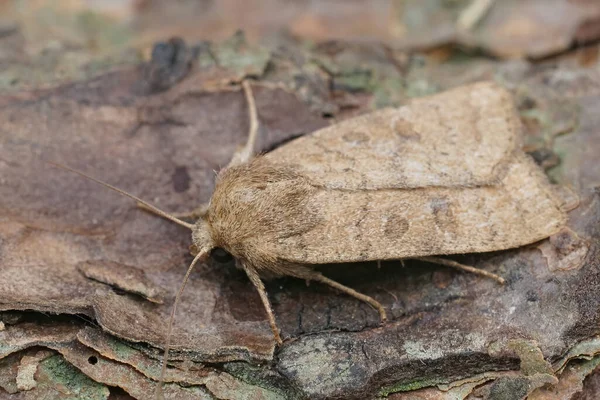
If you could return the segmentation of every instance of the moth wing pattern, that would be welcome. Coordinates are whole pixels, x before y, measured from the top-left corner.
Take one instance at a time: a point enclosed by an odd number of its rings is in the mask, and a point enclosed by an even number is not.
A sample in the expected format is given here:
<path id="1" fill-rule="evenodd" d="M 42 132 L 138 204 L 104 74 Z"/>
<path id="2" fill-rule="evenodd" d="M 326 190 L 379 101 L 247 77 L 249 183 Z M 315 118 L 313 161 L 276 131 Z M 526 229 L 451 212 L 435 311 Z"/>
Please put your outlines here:
<path id="1" fill-rule="evenodd" d="M 495 251 L 522 246 L 545 238 L 557 232 L 566 222 L 566 216 L 545 175 L 519 147 L 520 123 L 508 92 L 492 83 L 480 83 L 414 101 L 408 106 L 380 111 L 324 129 L 290 143 L 264 156 L 264 161 L 287 168 L 304 177 L 315 189 L 303 203 L 307 215 L 311 214 L 311 225 L 302 230 L 300 219 L 295 219 L 295 234 L 271 235 L 256 239 L 264 250 L 281 261 L 314 264 L 409 258 L 423 256 Z M 397 134 L 398 115 L 403 119 L 401 123 L 414 138 L 407 138 Z M 359 132 L 369 135 L 361 145 Z M 356 141 L 346 140 L 350 134 Z"/>
<path id="2" fill-rule="evenodd" d="M 416 99 L 404 107 L 383 109 L 338 123 L 297 139 L 267 154 L 266 158 L 292 165 L 298 173 L 306 176 L 316 185 L 329 188 L 349 190 L 399 189 L 420 188 L 434 186 L 450 187 L 465 186 L 478 186 L 498 182 L 513 154 L 520 146 L 520 122 L 509 92 L 492 82 L 484 82 L 461 87 L 432 96 Z"/>
<path id="3" fill-rule="evenodd" d="M 413 189 L 392 189 L 369 191 L 350 191 L 321 189 L 310 198 L 306 206 L 318 213 L 318 220 L 328 222 L 315 225 L 300 234 L 277 238 L 277 242 L 271 240 L 268 251 L 283 260 L 313 264 L 398 259 L 432 255 L 443 255 L 494 251 L 518 247 L 543 239 L 559 231 L 566 222 L 566 217 L 545 176 L 526 155 L 520 154 L 509 166 L 508 172 L 500 184 L 466 188 L 436 187 Z"/>

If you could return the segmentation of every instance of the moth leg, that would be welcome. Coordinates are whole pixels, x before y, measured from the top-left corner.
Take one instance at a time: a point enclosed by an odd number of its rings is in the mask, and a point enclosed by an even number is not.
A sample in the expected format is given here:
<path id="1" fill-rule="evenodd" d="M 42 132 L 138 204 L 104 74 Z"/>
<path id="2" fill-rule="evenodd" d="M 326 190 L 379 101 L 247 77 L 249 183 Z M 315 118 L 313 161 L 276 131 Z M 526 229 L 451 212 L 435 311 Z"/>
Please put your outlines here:
<path id="1" fill-rule="evenodd" d="M 253 157 L 255 145 L 257 140 L 259 124 L 257 110 L 255 101 L 250 84 L 248 80 L 243 80 L 242 85 L 248 106 L 248 111 L 250 123 L 248 138 L 246 144 L 235 152 L 230 162 L 226 168 L 246 163 Z"/>
<path id="2" fill-rule="evenodd" d="M 483 276 L 489 278 L 493 279 L 500 283 L 500 284 L 504 284 L 505 282 L 504 278 L 490 272 L 459 263 L 455 261 L 446 259 L 439 257 L 416 257 L 412 259 L 447 266 L 465 271 Z"/>
<path id="3" fill-rule="evenodd" d="M 289 273 L 289 275 L 304 279 L 316 281 L 320 282 L 339 290 L 353 297 L 370 305 L 378 311 L 381 321 L 384 322 L 387 320 L 387 315 L 383 305 L 371 297 L 363 294 L 355 290 L 326 277 L 319 272 L 307 268 L 305 269 L 293 271 L 296 273 Z"/>
<path id="4" fill-rule="evenodd" d="M 269 323 L 276 341 L 280 346 L 283 342 L 280 336 L 280 332 L 277 326 L 275 318 L 272 307 L 269 300 L 263 283 L 259 275 L 254 268 L 250 266 L 245 263 L 241 263 L 244 270 L 248 276 L 250 280 L 256 288 L 259 294 L 264 307 L 267 313 Z"/>

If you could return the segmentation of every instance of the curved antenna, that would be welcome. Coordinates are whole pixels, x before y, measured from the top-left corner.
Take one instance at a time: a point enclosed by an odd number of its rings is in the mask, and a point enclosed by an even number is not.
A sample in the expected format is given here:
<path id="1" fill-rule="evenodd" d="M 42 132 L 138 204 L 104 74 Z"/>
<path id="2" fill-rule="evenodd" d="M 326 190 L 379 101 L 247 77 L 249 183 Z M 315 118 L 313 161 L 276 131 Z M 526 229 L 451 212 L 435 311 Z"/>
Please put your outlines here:
<path id="1" fill-rule="evenodd" d="M 206 249 L 202 249 L 194 258 L 187 270 L 183 281 L 176 296 L 171 312 L 168 325 L 163 358 L 160 374 L 155 393 L 155 398 L 158 400 L 162 400 L 164 399 L 162 387 L 164 380 L 168 359 L 170 349 L 172 328 L 177 308 L 180 302 L 181 296 L 195 264 L 201 259 L 206 257 L 210 250 Z"/>
<path id="2" fill-rule="evenodd" d="M 193 230 L 194 225 L 181 220 L 163 211 L 143 200 L 123 190 L 109 184 L 77 170 L 67 166 L 52 162 L 48 163 L 57 167 L 77 174 L 112 190 L 136 201 L 159 216 L 163 217 L 172 221 L 191 230 Z"/>
<path id="3" fill-rule="evenodd" d="M 246 79 L 241 82 L 248 108 L 248 112 L 250 123 L 248 138 L 245 145 L 237 150 L 234 154 L 228 165 L 224 169 L 247 163 L 254 155 L 254 150 L 258 135 L 259 126 L 258 113 L 254 96 L 249 81 Z"/>

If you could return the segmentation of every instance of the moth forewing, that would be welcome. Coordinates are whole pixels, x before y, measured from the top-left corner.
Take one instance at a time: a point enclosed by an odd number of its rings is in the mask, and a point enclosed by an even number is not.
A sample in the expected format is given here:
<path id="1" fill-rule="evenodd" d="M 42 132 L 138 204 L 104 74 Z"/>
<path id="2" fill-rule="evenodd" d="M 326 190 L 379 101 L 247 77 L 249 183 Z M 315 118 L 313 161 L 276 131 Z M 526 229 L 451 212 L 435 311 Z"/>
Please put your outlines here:
<path id="1" fill-rule="evenodd" d="M 561 209 L 561 201 L 554 194 L 546 178 L 526 155 L 518 153 L 506 169 L 505 174 L 497 184 L 471 187 L 431 187 L 408 189 L 348 190 L 320 188 L 301 206 L 307 218 L 282 223 L 278 236 L 254 237 L 255 245 L 287 262 L 296 263 L 316 264 L 411 258 L 423 256 L 487 252 L 518 247 L 541 240 L 559 231 L 566 221 L 565 213 Z M 287 235 L 288 227 L 292 223 L 297 234 Z"/>
<path id="2" fill-rule="evenodd" d="M 515 151 L 519 151 L 521 124 L 509 92 L 492 82 L 484 82 L 462 87 L 431 96 L 414 100 L 406 106 L 380 110 L 338 123 L 297 139 L 265 155 L 268 160 L 293 166 L 297 173 L 307 177 L 314 185 L 329 188 L 347 190 L 409 189 L 437 186 L 456 188 L 487 185 L 497 183 L 504 166 L 513 160 Z"/>
<path id="3" fill-rule="evenodd" d="M 242 167 L 223 178 L 223 190 L 217 187 L 213 200 L 244 211 L 242 215 L 253 215 L 246 228 L 261 235 L 250 235 L 242 241 L 272 258 L 298 264 L 316 264 L 420 257 L 424 256 L 493 251 L 517 247 L 537 241 L 556 233 L 565 223 L 566 217 L 546 177 L 520 148 L 521 123 L 509 93 L 494 83 L 483 82 L 415 100 L 405 107 L 376 111 L 320 130 L 295 140 Z M 281 175 L 285 176 L 276 184 L 282 187 L 308 187 L 290 201 L 279 195 L 280 189 L 265 185 L 267 175 Z M 252 196 L 252 202 L 246 203 L 236 197 L 239 192 Z"/>

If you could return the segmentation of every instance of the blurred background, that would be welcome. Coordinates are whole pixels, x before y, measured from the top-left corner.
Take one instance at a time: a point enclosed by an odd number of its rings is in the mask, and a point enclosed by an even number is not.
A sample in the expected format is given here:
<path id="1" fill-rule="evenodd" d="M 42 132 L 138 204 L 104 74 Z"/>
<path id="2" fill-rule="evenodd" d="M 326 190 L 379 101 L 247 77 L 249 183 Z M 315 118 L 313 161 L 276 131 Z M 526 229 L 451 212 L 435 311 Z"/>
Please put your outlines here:
<path id="1" fill-rule="evenodd" d="M 423 54 L 427 61 L 443 62 L 456 55 L 457 51 L 503 59 L 525 59 L 538 60 L 563 55 L 576 48 L 577 62 L 589 65 L 597 61 L 597 46 L 591 46 L 600 36 L 600 1 L 592 0 L 260 0 L 172 0 L 2 0 L 0 6 L 0 88 L 4 90 L 65 79 L 89 77 L 120 64 L 130 64 L 149 58 L 153 43 L 177 35 L 189 42 L 224 40 L 240 29 L 244 31 L 248 41 L 276 48 L 286 40 L 300 41 L 307 47 L 338 41 L 357 43 L 376 43 L 388 51 L 400 51 Z M 406 60 L 402 55 L 392 54 L 401 68 Z"/>

